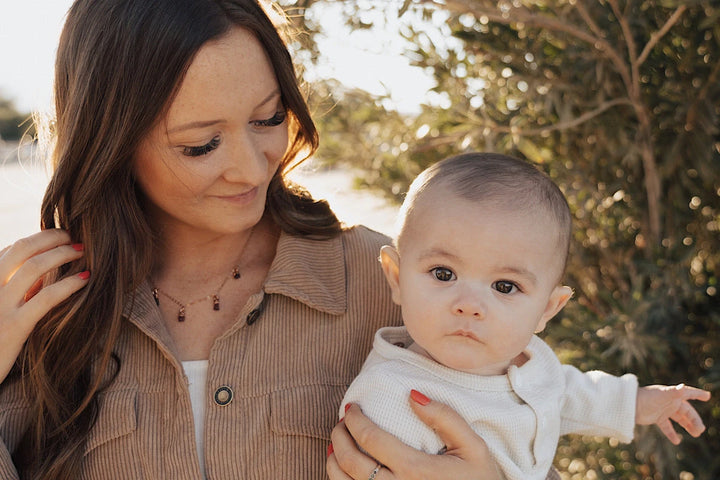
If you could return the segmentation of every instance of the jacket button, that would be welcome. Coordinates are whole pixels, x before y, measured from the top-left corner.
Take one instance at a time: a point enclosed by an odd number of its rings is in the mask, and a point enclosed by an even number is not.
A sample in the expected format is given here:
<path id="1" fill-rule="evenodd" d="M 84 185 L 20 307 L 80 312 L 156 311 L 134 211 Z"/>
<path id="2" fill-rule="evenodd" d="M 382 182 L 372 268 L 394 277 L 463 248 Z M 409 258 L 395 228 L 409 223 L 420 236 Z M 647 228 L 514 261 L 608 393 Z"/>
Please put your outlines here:
<path id="1" fill-rule="evenodd" d="M 214 400 L 217 405 L 221 406 L 225 406 L 231 403 L 233 396 L 233 392 L 231 388 L 227 386 L 221 386 L 215 391 L 214 396 Z"/>
<path id="2" fill-rule="evenodd" d="M 247 325 L 251 325 L 255 323 L 259 316 L 260 316 L 261 311 L 259 308 L 253 310 L 247 315 L 246 319 L 246 323 Z"/>

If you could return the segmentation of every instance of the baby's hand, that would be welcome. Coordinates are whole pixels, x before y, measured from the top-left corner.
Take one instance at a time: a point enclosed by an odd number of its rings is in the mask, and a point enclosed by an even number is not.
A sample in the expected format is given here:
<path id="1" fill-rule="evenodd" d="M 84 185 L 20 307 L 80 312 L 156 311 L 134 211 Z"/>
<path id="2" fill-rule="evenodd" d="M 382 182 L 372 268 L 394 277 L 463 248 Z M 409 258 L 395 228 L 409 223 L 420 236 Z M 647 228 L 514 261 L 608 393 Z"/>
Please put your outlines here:
<path id="1" fill-rule="evenodd" d="M 706 429 L 696 409 L 690 405 L 689 400 L 708 401 L 711 396 L 709 392 L 681 384 L 676 386 L 653 385 L 639 388 L 637 396 L 636 407 L 636 424 L 641 425 L 657 424 L 660 429 L 673 444 L 678 445 L 681 439 L 670 422 L 672 420 L 680 425 L 693 437 L 697 437 Z"/>

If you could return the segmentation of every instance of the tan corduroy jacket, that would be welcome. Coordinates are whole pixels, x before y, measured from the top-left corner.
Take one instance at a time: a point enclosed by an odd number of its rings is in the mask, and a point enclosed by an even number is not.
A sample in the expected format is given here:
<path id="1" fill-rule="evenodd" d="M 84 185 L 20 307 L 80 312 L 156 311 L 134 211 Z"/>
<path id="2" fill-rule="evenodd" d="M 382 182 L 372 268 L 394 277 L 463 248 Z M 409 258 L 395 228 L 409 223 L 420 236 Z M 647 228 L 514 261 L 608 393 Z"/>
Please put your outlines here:
<path id="1" fill-rule="evenodd" d="M 357 226 L 328 241 L 314 241 L 282 234 L 262 293 L 254 295 L 242 311 L 238 322 L 216 341 L 210 353 L 206 392 L 208 398 L 205 416 L 205 462 L 208 479 L 324 479 L 326 454 L 330 432 L 337 422 L 337 409 L 345 390 L 356 375 L 370 349 L 375 331 L 381 326 L 401 323 L 399 311 L 392 302 L 378 260 L 380 245 L 390 242 L 385 236 Z M 134 308 L 119 340 L 116 350 L 122 365 L 117 378 L 101 396 L 99 417 L 86 442 L 82 479 L 151 479 L 196 480 L 200 478 L 187 380 L 147 284 L 137 292 Z M 0 389 L 0 480 L 20 478 L 10 458 L 26 426 L 26 407 L 17 384 L 5 384 Z"/>

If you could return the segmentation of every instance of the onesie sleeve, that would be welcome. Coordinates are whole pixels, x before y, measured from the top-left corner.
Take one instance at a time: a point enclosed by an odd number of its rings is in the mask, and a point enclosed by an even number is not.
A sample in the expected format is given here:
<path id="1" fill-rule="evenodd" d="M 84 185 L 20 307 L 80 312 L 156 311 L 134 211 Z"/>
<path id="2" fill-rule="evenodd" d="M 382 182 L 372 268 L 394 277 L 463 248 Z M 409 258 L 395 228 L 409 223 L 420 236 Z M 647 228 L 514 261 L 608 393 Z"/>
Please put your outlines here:
<path id="1" fill-rule="evenodd" d="M 632 442 L 635 422 L 636 400 L 638 385 L 637 378 L 630 373 L 619 377 L 599 371 L 582 372 L 574 367 L 567 365 L 562 365 L 565 382 L 561 413 L 561 435 L 571 433 L 595 435 L 615 438 L 624 443 Z"/>

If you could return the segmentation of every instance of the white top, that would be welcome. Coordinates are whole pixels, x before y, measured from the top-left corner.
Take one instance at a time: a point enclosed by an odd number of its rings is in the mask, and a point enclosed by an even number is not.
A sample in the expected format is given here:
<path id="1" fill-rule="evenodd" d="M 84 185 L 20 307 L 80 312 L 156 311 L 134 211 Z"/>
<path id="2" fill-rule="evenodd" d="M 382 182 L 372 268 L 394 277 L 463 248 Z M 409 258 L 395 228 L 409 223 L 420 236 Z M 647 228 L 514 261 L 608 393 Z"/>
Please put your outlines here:
<path id="1" fill-rule="evenodd" d="M 206 384 L 208 364 L 208 360 L 198 360 L 196 361 L 183 361 L 182 365 L 188 380 L 189 389 L 194 421 L 196 445 L 198 453 L 200 469 L 204 480 L 206 476 L 204 464 L 204 416 L 206 405 Z"/>
<path id="2" fill-rule="evenodd" d="M 576 433 L 614 437 L 624 442 L 632 441 L 634 427 L 637 380 L 632 374 L 616 377 L 598 371 L 583 373 L 571 366 L 561 364 L 550 348 L 537 337 L 533 337 L 525 352 L 529 360 L 520 367 L 512 365 L 505 375 L 481 376 L 453 370 L 437 363 L 426 357 L 394 344 L 401 343 L 406 347 L 413 343 L 404 327 L 385 327 L 376 332 L 373 348 L 359 375 L 350 386 L 340 407 L 339 414 L 342 419 L 345 403 L 356 403 L 371 420 L 409 445 L 429 453 L 438 453 L 444 446 L 437 435 L 411 411 L 409 395 L 411 389 L 416 389 L 432 399 L 448 404 L 460 414 L 486 442 L 493 456 L 506 478 L 520 480 L 545 479 L 553 460 L 559 436 L 568 433 Z"/>

